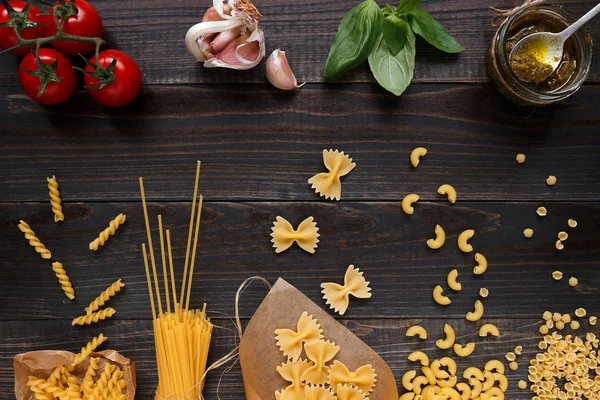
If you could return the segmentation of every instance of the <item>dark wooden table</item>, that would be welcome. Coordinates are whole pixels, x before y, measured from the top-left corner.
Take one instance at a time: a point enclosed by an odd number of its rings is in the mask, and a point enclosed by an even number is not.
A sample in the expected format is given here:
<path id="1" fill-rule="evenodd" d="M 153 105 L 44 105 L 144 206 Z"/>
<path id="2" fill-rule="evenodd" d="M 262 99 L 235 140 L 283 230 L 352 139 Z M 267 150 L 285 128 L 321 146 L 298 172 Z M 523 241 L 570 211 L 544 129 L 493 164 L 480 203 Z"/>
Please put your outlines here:
<path id="1" fill-rule="evenodd" d="M 488 6 L 513 7 L 517 1 L 431 0 L 424 4 L 467 48 L 461 55 L 445 55 L 418 39 L 416 76 L 408 92 L 398 99 L 374 85 L 366 66 L 346 75 L 343 82 L 323 84 L 322 68 L 339 19 L 356 1 L 258 1 L 269 52 L 278 47 L 285 49 L 299 80 L 309 82 L 299 93 L 281 93 L 265 83 L 263 65 L 246 72 L 204 69 L 187 54 L 183 40 L 187 28 L 199 20 L 210 1 L 165 2 L 158 0 L 120 2 L 96 0 L 110 46 L 126 51 L 137 60 L 145 76 L 142 94 L 131 106 L 115 110 L 102 108 L 81 91 L 63 106 L 43 108 L 30 101 L 17 85 L 16 60 L 4 56 L 0 61 L 0 261 L 0 399 L 13 398 L 12 357 L 17 353 L 42 349 L 76 350 L 100 331 L 110 338 L 105 347 L 120 351 L 137 363 L 139 399 L 151 399 L 157 381 L 149 304 L 139 246 L 145 239 L 137 177 L 144 176 L 152 216 L 161 213 L 173 234 L 176 268 L 181 274 L 196 159 L 203 162 L 200 190 L 205 197 L 192 303 L 195 308 L 206 302 L 216 324 L 230 328 L 234 293 L 244 278 L 258 274 L 272 281 L 283 277 L 325 308 L 318 285 L 326 280 L 340 281 L 349 263 L 363 269 L 373 288 L 373 299 L 353 302 L 341 322 L 380 353 L 399 379 L 409 366 L 406 355 L 417 348 L 439 357 L 435 343 L 446 320 L 455 326 L 461 341 L 477 340 L 477 351 L 460 365 L 477 365 L 524 345 L 519 371 L 509 373 L 509 399 L 530 399 L 531 394 L 516 388 L 517 380 L 525 378 L 527 361 L 537 350 L 539 316 L 546 310 L 572 313 L 576 307 L 585 307 L 589 314 L 600 315 L 600 85 L 600 63 L 595 64 L 584 88 L 560 105 L 533 110 L 516 109 L 498 94 L 486 75 L 485 54 L 494 32 Z M 310 188 L 306 179 L 323 169 L 321 151 L 327 147 L 348 152 L 358 165 L 343 181 L 343 202 L 322 201 Z M 312 256 L 295 247 L 277 256 L 270 247 L 270 229 L 277 214 L 296 224 L 311 214 L 320 226 L 321 242 Z M 105 287 L 119 277 L 128 285 L 112 303 L 118 313 L 112 320 L 88 327 L 71 327 L 70 321 Z M 25 219 L 68 270 L 78 297 L 70 303 L 62 294 L 48 262 L 36 255 L 16 227 L 19 219 Z M 483 285 L 489 289 L 484 320 L 497 324 L 503 334 L 497 339 L 478 340 L 475 325 L 464 319 Z M 489 271 L 481 277 L 472 275 L 473 257 L 460 253 L 454 244 L 458 233 L 469 227 L 477 230 L 472 244 L 489 259 Z M 431 289 L 453 268 L 459 269 L 464 288 L 445 309 L 432 302 Z M 66 220 L 63 224 L 53 223 L 45 179 L 54 174 L 59 178 Z M 127 223 L 95 254 L 86 246 L 120 211 L 128 215 Z M 240 370 L 235 368 L 223 378 L 220 395 L 224 399 L 244 398 Z M 235 343 L 230 330 L 216 330 L 210 355 L 213 360 L 225 354 Z M 260 284 L 245 292 L 241 312 L 246 321 L 266 293 Z M 449 242 L 438 252 L 425 246 L 437 223 L 444 226 Z M 423 344 L 404 336 L 405 328 L 417 322 L 429 328 L 430 338 Z M 415 214 L 409 217 L 400 211 L 400 200 L 411 191 L 422 195 Z M 560 253 L 554 246 L 557 234 L 571 217 L 579 221 Z M 435 193 L 441 183 L 453 183 L 460 197 L 454 206 Z M 408 163 L 409 152 L 419 145 L 430 150 L 416 171 Z M 596 1 L 563 1 L 578 16 L 593 6 Z M 219 372 L 210 377 L 204 395 L 214 400 Z M 595 39 L 600 39 L 600 24 L 595 20 L 589 27 Z M 557 283 L 550 277 L 553 270 L 562 270 L 566 277 Z M 534 212 L 538 206 L 547 206 L 548 216 L 541 218 Z M 515 154 L 526 153 L 528 162 L 518 166 Z M 529 241 L 521 232 L 528 226 L 536 231 Z M 544 181 L 552 173 L 559 181 L 551 188 Z M 571 275 L 580 280 L 574 289 L 566 282 Z M 579 333 L 600 330 L 583 323 Z"/>

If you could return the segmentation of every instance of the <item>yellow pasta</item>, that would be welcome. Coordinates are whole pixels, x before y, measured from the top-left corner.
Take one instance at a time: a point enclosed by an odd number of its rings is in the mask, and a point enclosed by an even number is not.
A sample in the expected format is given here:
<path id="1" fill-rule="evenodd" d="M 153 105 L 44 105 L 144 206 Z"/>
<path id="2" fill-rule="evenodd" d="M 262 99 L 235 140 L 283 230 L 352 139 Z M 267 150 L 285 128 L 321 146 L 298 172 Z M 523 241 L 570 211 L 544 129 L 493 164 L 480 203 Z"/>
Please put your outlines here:
<path id="1" fill-rule="evenodd" d="M 106 301 L 107 301 L 123 288 L 126 285 L 119 279 L 113 283 L 99 295 L 95 300 L 93 300 L 85 310 L 86 311 L 86 315 L 90 315 L 104 305 Z"/>
<path id="2" fill-rule="evenodd" d="M 402 377 L 401 382 L 403 387 L 407 390 L 412 390 L 413 388 L 413 382 L 412 382 L 416 375 L 416 370 L 408 370 Z"/>
<path id="3" fill-rule="evenodd" d="M 429 365 L 429 360 L 428 356 L 424 353 L 420 351 L 415 351 L 411 353 L 410 353 L 407 358 L 411 361 L 418 361 L 423 365 Z"/>
<path id="4" fill-rule="evenodd" d="M 82 381 L 82 389 L 85 397 L 89 397 L 93 392 L 94 380 L 99 368 L 98 364 L 99 358 L 90 357 L 88 366 L 86 372 Z"/>
<path id="5" fill-rule="evenodd" d="M 320 235 L 316 224 L 313 217 L 309 217 L 302 221 L 295 231 L 292 226 L 287 220 L 280 216 L 277 216 L 272 228 L 271 239 L 276 253 L 280 253 L 288 249 L 295 242 L 304 250 L 312 254 L 314 254 L 319 242 L 318 238 Z"/>
<path id="6" fill-rule="evenodd" d="M 418 147 L 412 150 L 410 157 L 410 161 L 413 167 L 416 168 L 420 162 L 420 158 L 426 155 L 427 151 L 427 149 L 423 147 Z"/>
<path id="7" fill-rule="evenodd" d="M 104 320 L 112 317 L 116 312 L 115 308 L 108 307 L 104 309 L 91 314 L 77 317 L 72 320 L 72 326 L 77 325 L 88 325 L 93 323 L 97 323 L 100 320 Z"/>
<path id="8" fill-rule="evenodd" d="M 50 400 L 54 398 L 53 393 L 60 392 L 61 389 L 43 379 L 40 379 L 33 376 L 29 376 L 27 384 L 30 388 L 34 395 L 35 399 L 40 400 Z"/>
<path id="9" fill-rule="evenodd" d="M 302 381 L 302 377 L 305 372 L 312 364 L 311 362 L 304 360 L 297 361 L 289 361 L 277 367 L 277 370 L 283 379 L 291 383 L 281 392 L 280 400 L 291 400 L 302 399 L 304 396 L 304 385 Z"/>
<path id="10" fill-rule="evenodd" d="M 328 382 L 331 387 L 338 387 L 339 384 L 353 385 L 365 394 L 367 394 L 373 390 L 376 382 L 376 375 L 375 371 L 371 365 L 365 365 L 352 372 L 340 361 L 334 361 L 334 362 L 329 371 Z"/>
<path id="11" fill-rule="evenodd" d="M 454 344 L 454 351 L 458 356 L 463 357 L 467 357 L 472 354 L 475 348 L 475 342 L 471 342 L 463 346 L 457 343 Z"/>
<path id="12" fill-rule="evenodd" d="M 477 300 L 474 305 L 474 311 L 472 312 L 468 312 L 466 315 L 466 319 L 472 322 L 478 321 L 483 316 L 484 312 L 484 308 L 483 303 L 479 300 Z"/>
<path id="13" fill-rule="evenodd" d="M 275 330 L 277 345 L 283 353 L 286 356 L 293 361 L 297 361 L 300 357 L 303 349 L 303 343 L 307 343 L 324 338 L 319 324 L 316 319 L 312 318 L 312 315 L 309 316 L 307 312 L 303 312 L 297 324 L 297 332 L 289 329 L 279 329 Z"/>
<path id="14" fill-rule="evenodd" d="M 500 335 L 499 329 L 494 325 L 490 323 L 483 324 L 480 328 L 478 333 L 480 337 L 485 337 L 489 335 L 498 336 Z"/>
<path id="15" fill-rule="evenodd" d="M 442 184 L 438 189 L 438 194 L 445 195 L 447 196 L 449 202 L 453 204 L 456 202 L 457 197 L 457 193 L 453 186 L 452 186 L 448 184 Z"/>
<path id="16" fill-rule="evenodd" d="M 443 229 L 440 225 L 436 225 L 434 231 L 436 235 L 436 239 L 428 239 L 427 242 L 428 247 L 432 249 L 438 249 L 442 247 L 445 242 L 446 235 Z"/>
<path id="17" fill-rule="evenodd" d="M 95 337 L 89 342 L 88 342 L 86 346 L 81 349 L 80 353 L 77 354 L 72 364 L 74 366 L 80 363 L 86 359 L 94 350 L 108 339 L 102 333 Z"/>
<path id="18" fill-rule="evenodd" d="M 461 283 L 457 281 L 458 275 L 458 271 L 457 269 L 453 269 L 448 273 L 447 278 L 447 283 L 450 288 L 455 291 L 459 291 L 463 288 L 462 287 Z"/>
<path id="19" fill-rule="evenodd" d="M 320 340 L 314 341 L 305 344 L 304 349 L 309 360 L 315 363 L 303 373 L 301 380 L 311 384 L 318 385 L 325 384 L 327 381 L 327 376 L 328 368 L 326 363 L 332 360 L 339 351 L 339 346 L 329 341 Z"/>
<path id="20" fill-rule="evenodd" d="M 414 209 L 413 204 L 419 200 L 419 195 L 415 194 L 407 194 L 402 201 L 401 206 L 402 209 L 406 214 L 411 215 L 414 213 Z"/>
<path id="21" fill-rule="evenodd" d="M 475 275 L 480 275 L 484 273 L 487 269 L 488 265 L 487 259 L 481 254 L 476 252 L 475 257 L 475 261 L 477 262 L 477 266 L 475 266 L 473 271 Z"/>
<path id="22" fill-rule="evenodd" d="M 351 295 L 355 297 L 365 299 L 371 297 L 369 282 L 364 278 L 363 273 L 352 265 L 350 265 L 345 273 L 343 286 L 336 283 L 322 283 L 321 285 L 323 296 L 330 308 L 342 315 L 344 315 L 349 305 L 349 296 Z"/>
<path id="23" fill-rule="evenodd" d="M 448 324 L 445 324 L 443 329 L 446 336 L 444 339 L 440 339 L 436 341 L 436 346 L 441 349 L 447 349 L 451 348 L 454 344 L 456 337 L 454 329 Z"/>
<path id="24" fill-rule="evenodd" d="M 35 234 L 35 233 L 25 221 L 20 220 L 18 227 L 21 232 L 24 233 L 25 238 L 29 241 L 29 243 L 35 250 L 44 259 L 51 259 L 51 253 L 40 241 Z"/>
<path id="25" fill-rule="evenodd" d="M 356 165 L 349 156 L 337 150 L 334 151 L 330 149 L 331 150 L 323 150 L 323 159 L 325 166 L 329 172 L 316 174 L 308 180 L 308 183 L 312 185 L 311 188 L 322 197 L 333 200 L 340 200 L 341 196 L 341 177 L 346 175 L 352 171 L 356 166 Z"/>
<path id="26" fill-rule="evenodd" d="M 415 325 L 413 326 L 412 326 L 407 330 L 406 335 L 408 337 L 417 336 L 421 339 L 427 339 L 427 334 L 426 329 L 419 325 Z"/>
<path id="27" fill-rule="evenodd" d="M 67 297 L 72 301 L 75 297 L 75 293 L 71 283 L 69 277 L 66 272 L 62 263 L 58 262 L 52 262 L 52 268 L 55 273 L 56 277 L 57 277 L 63 291 Z"/>
<path id="28" fill-rule="evenodd" d="M 346 385 L 338 384 L 336 388 L 337 400 L 368 400 L 365 393 L 360 390 L 352 385 Z"/>
<path id="29" fill-rule="evenodd" d="M 91 397 L 90 395 L 89 400 L 102 400 L 104 397 L 104 392 L 108 385 L 108 381 L 109 381 L 115 368 L 115 366 L 109 363 L 105 363 L 104 369 L 99 378 L 93 391 Z"/>
<path id="30" fill-rule="evenodd" d="M 459 234 L 458 238 L 457 239 L 457 244 L 459 248 L 462 252 L 468 253 L 472 251 L 473 251 L 473 249 L 472 245 L 468 243 L 468 240 L 472 238 L 474 234 L 475 233 L 473 229 L 468 229 Z"/>
<path id="31" fill-rule="evenodd" d="M 119 226 L 123 224 L 126 220 L 126 215 L 121 213 L 115 217 L 111 222 L 110 220 L 109 226 L 100 233 L 98 237 L 89 244 L 89 249 L 93 251 L 97 251 L 100 246 L 103 246 L 110 236 L 114 235 Z"/>
<path id="32" fill-rule="evenodd" d="M 56 177 L 52 176 L 51 178 L 47 178 L 50 200 L 55 222 L 64 221 L 64 214 L 62 210 L 61 202 L 60 193 L 58 189 L 58 183 Z"/>
<path id="33" fill-rule="evenodd" d="M 306 385 L 304 388 L 304 400 L 337 400 L 337 398 L 333 392 L 329 389 L 322 386 Z"/>
<path id="34" fill-rule="evenodd" d="M 448 305 L 452 302 L 451 301 L 449 297 L 443 295 L 443 288 L 439 285 L 437 285 L 433 290 L 433 291 L 432 295 L 435 302 L 441 305 Z"/>

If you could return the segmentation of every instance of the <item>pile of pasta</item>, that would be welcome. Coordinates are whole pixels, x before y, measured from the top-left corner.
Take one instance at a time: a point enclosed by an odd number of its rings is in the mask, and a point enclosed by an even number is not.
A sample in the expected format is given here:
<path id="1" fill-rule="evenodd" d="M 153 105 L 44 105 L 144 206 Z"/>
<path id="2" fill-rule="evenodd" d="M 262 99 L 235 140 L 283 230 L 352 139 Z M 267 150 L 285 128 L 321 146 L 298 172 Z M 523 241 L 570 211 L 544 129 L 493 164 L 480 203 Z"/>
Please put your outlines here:
<path id="1" fill-rule="evenodd" d="M 372 365 L 364 365 L 353 372 L 340 361 L 334 359 L 341 348 L 329 340 L 325 342 L 320 323 L 305 311 L 299 318 L 296 331 L 289 329 L 278 329 L 274 332 L 277 345 L 288 360 L 276 368 L 282 378 L 289 383 L 287 387 L 275 392 L 275 400 L 368 400 L 368 395 L 376 386 L 376 374 Z M 301 358 L 304 352 L 307 359 Z"/>
<path id="2" fill-rule="evenodd" d="M 100 358 L 90 357 L 91 353 L 108 339 L 102 334 L 100 334 L 83 347 L 72 363 L 56 367 L 47 379 L 29 376 L 27 384 L 37 400 L 75 400 L 79 399 L 102 400 L 125 400 L 127 396 L 127 384 L 124 378 L 125 372 L 118 366 Z M 76 376 L 74 372 L 76 365 L 87 362 L 85 373 L 81 376 Z"/>

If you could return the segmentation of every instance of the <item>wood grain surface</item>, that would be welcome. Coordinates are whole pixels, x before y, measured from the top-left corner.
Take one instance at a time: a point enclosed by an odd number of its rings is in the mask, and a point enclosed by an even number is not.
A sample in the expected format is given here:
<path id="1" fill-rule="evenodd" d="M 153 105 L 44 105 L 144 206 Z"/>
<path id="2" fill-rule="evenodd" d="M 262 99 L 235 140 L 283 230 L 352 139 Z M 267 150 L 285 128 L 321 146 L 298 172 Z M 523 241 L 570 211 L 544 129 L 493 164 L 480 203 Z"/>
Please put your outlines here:
<path id="1" fill-rule="evenodd" d="M 93 0 L 104 22 L 107 45 L 129 53 L 139 64 L 146 84 L 176 84 L 238 82 L 265 82 L 263 64 L 252 70 L 242 72 L 202 68 L 186 50 L 184 38 L 189 27 L 200 21 L 207 8 L 213 4 L 211 0 L 189 0 L 166 3 L 160 0 L 134 0 L 120 3 L 116 8 L 112 0 Z M 415 82 L 484 82 L 488 80 L 486 69 L 486 54 L 495 31 L 491 24 L 494 14 L 488 7 L 511 8 L 524 1 L 518 0 L 429 0 L 422 5 L 449 30 L 466 48 L 460 55 L 448 55 L 434 48 L 420 38 L 417 43 L 417 67 L 415 73 Z M 307 0 L 296 2 L 285 0 L 259 0 L 255 2 L 263 16 L 262 25 L 266 39 L 267 54 L 278 48 L 284 49 L 299 81 L 322 82 L 324 64 L 337 27 L 344 14 L 360 1 L 356 0 L 331 1 Z M 0 62 L 0 83 L 18 85 L 16 70 L 17 62 L 9 57 L 1 57 Z M 561 0 L 574 16 L 582 15 L 597 3 L 591 0 Z M 344 76 L 341 80 L 355 82 L 372 82 L 373 78 L 366 64 Z M 600 78 L 600 65 L 595 63 L 588 81 L 597 83 Z M 592 21 L 588 27 L 594 39 L 600 40 L 600 26 Z"/>

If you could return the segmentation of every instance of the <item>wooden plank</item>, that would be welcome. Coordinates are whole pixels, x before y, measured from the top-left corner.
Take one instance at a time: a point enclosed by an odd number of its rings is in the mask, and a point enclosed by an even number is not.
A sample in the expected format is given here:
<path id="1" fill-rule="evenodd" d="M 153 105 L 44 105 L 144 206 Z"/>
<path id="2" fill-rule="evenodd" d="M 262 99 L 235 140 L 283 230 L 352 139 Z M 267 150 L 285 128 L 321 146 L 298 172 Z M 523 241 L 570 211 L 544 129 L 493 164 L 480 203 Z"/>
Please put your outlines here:
<path id="1" fill-rule="evenodd" d="M 399 202 L 303 203 L 206 203 L 203 212 L 192 299 L 193 308 L 208 302 L 209 310 L 233 315 L 233 301 L 236 290 L 245 278 L 258 274 L 273 282 L 279 277 L 285 278 L 325 308 L 319 284 L 326 281 L 342 282 L 347 265 L 352 264 L 364 270 L 373 290 L 372 299 L 353 302 L 347 314 L 348 318 L 412 318 L 420 316 L 462 319 L 472 309 L 480 287 L 487 287 L 492 294 L 485 301 L 487 317 L 535 318 L 547 308 L 569 313 L 582 306 L 592 313 L 600 314 L 599 276 L 596 265 L 600 255 L 600 203 L 548 203 L 548 216 L 540 219 L 535 212 L 538 203 L 460 202 L 454 204 L 419 202 L 412 217 L 401 212 Z M 83 313 L 83 308 L 114 280 L 121 277 L 128 286 L 112 302 L 117 311 L 116 319 L 151 318 L 140 246 L 146 239 L 140 203 L 66 203 L 64 209 L 67 221 L 60 225 L 53 222 L 48 204 L 0 204 L 0 257 L 5 265 L 0 271 L 0 290 L 2 302 L 11 306 L 0 308 L 0 320 L 71 319 Z M 313 256 L 296 246 L 279 255 L 274 253 L 269 235 L 276 215 L 281 215 L 295 226 L 308 216 L 313 216 L 320 230 L 319 247 Z M 151 203 L 150 208 L 154 229 L 158 213 L 163 214 L 165 227 L 172 230 L 176 272 L 180 283 L 190 206 L 182 203 Z M 40 259 L 16 228 L 20 218 L 28 222 L 41 240 L 64 265 L 71 278 L 77 297 L 72 303 L 62 293 L 48 261 Z M 477 232 L 471 243 L 488 258 L 489 270 L 482 276 L 473 276 L 474 255 L 461 253 L 455 243 L 458 234 L 469 227 Z M 464 289 L 459 293 L 450 293 L 452 304 L 447 307 L 438 306 L 431 298 L 432 288 L 440 283 L 446 289 L 446 274 L 457 267 Z M 120 212 L 127 214 L 127 221 L 99 252 L 90 252 L 87 244 Z M 264 296 L 265 290 L 259 285 L 244 294 L 241 310 L 242 316 L 250 317 Z M 447 240 L 442 250 L 434 251 L 425 246 L 437 223 L 446 230 Z M 566 229 L 570 235 L 562 252 L 555 249 L 556 233 Z M 564 271 L 565 279 L 557 283 L 550 276 L 554 270 Z M 526 240 L 521 233 L 526 226 L 535 229 L 533 238 Z M 566 279 L 575 275 L 581 284 L 576 288 L 569 287 Z M 570 217 L 580 221 L 577 229 L 568 229 L 566 222 Z M 158 237 L 155 230 L 154 245 L 158 249 Z"/>
<path id="2" fill-rule="evenodd" d="M 363 84 L 338 86 L 312 85 L 293 95 L 253 86 L 146 87 L 141 98 L 129 107 L 108 111 L 81 92 L 63 106 L 44 108 L 32 102 L 16 88 L 0 88 L 0 116 L 3 145 L 0 149 L 1 202 L 47 201 L 46 176 L 57 175 L 65 201 L 114 200 L 138 200 L 137 179 L 141 174 L 150 180 L 149 197 L 164 200 L 189 200 L 196 160 L 204 161 L 201 189 L 209 200 L 319 200 L 306 181 L 314 174 L 323 171 L 322 149 L 339 148 L 352 156 L 358 167 L 343 179 L 343 200 L 397 200 L 412 191 L 429 200 L 441 200 L 436 190 L 441 183 L 453 183 L 463 200 L 512 201 L 598 200 L 600 193 L 600 128 L 597 110 L 598 86 L 587 86 L 562 105 L 535 110 L 521 110 L 506 102 L 491 85 L 415 85 L 399 100 Z M 430 150 L 416 171 L 407 161 L 411 150 L 420 145 Z M 549 174 L 558 176 L 558 184 L 549 188 L 544 181 Z M 521 166 L 515 162 L 516 153 L 527 153 L 527 162 Z"/>
<path id="3" fill-rule="evenodd" d="M 476 341 L 476 351 L 468 358 L 457 358 L 451 350 L 442 351 L 436 348 L 435 341 L 443 335 L 442 328 L 446 320 L 414 318 L 406 320 L 385 320 L 377 319 L 340 321 L 350 330 L 368 344 L 384 358 L 394 373 L 401 393 L 404 393 L 400 383 L 401 376 L 409 369 L 418 369 L 418 366 L 406 359 L 409 353 L 416 350 L 425 351 L 431 359 L 446 356 L 454 357 L 462 380 L 462 371 L 469 366 L 483 367 L 489 359 L 498 359 L 506 363 L 504 355 L 518 345 L 523 345 L 523 355 L 518 358 L 519 369 L 513 372 L 506 367 L 506 374 L 509 380 L 509 388 L 506 394 L 507 398 L 518 400 L 531 399 L 532 393 L 517 388 L 518 379 L 526 379 L 528 362 L 539 350 L 536 345 L 542 336 L 537 332 L 538 320 L 505 319 L 487 320 L 498 325 L 502 335 L 497 338 L 478 338 L 474 325 L 463 320 L 451 322 L 457 334 L 457 341 L 461 343 Z M 91 336 L 98 333 L 98 328 L 79 331 L 70 328 L 65 321 L 24 321 L 18 322 L 0 322 L 0 398 L 9 398 L 13 396 L 13 379 L 12 358 L 16 353 L 46 349 L 60 349 L 76 351 L 88 341 Z M 103 348 L 115 349 L 136 363 L 137 377 L 137 398 L 147 399 L 152 397 L 157 382 L 153 340 L 150 321 L 133 321 L 125 320 L 106 323 L 101 331 L 110 339 Z M 224 374 L 220 384 L 219 396 L 223 399 L 240 399 L 244 397 L 240 366 L 236 366 L 229 372 Z M 234 345 L 231 333 L 217 328 L 212 343 L 210 360 L 214 360 L 228 352 Z M 404 337 L 405 330 L 414 323 L 422 324 L 430 333 L 426 341 Z M 217 385 L 222 371 L 218 370 L 208 376 L 206 388 L 204 394 L 207 400 L 217 399 Z M 587 323 L 583 323 L 581 329 L 572 333 L 583 337 L 587 331 L 600 334 L 600 326 L 589 327 Z M 215 320 L 216 324 L 229 327 L 229 320 Z"/>
<path id="4" fill-rule="evenodd" d="M 188 53 L 184 44 L 184 36 L 188 28 L 200 20 L 205 11 L 212 2 L 208 0 L 170 3 L 167 8 L 162 0 L 134 0 L 125 3 L 116 8 L 111 0 L 94 0 L 94 4 L 103 18 L 108 46 L 127 52 L 139 63 L 144 75 L 144 82 L 148 84 L 171 84 L 241 82 L 264 82 L 264 63 L 250 71 L 235 71 L 219 69 L 203 69 Z M 502 1 L 460 0 L 430 0 L 424 7 L 447 28 L 467 49 L 459 55 L 448 55 L 434 48 L 419 38 L 417 45 L 417 67 L 415 73 L 415 82 L 484 82 L 488 80 L 486 69 L 486 54 L 495 31 L 491 24 L 493 14 L 489 6 L 511 8 L 523 1 L 507 0 Z M 311 0 L 293 3 L 286 0 L 262 0 L 255 3 L 263 15 L 262 24 L 266 36 L 267 52 L 280 48 L 286 50 L 288 58 L 299 81 L 319 82 L 323 80 L 322 72 L 332 40 L 342 17 L 359 0 L 349 0 L 330 2 Z M 0 83 L 17 85 L 16 60 L 3 56 L 0 60 Z M 563 4 L 575 15 L 581 15 L 594 6 L 595 1 L 563 0 Z M 373 81 L 367 65 L 365 65 L 343 77 L 343 81 L 358 82 Z M 592 66 L 589 82 L 597 82 L 600 78 L 600 67 L 597 63 Z M 600 37 L 600 26 L 590 23 L 588 27 L 596 41 Z"/>

